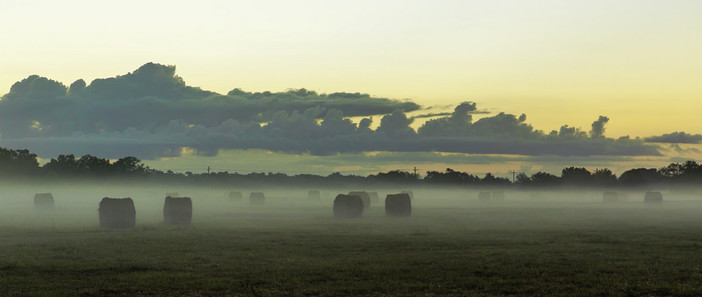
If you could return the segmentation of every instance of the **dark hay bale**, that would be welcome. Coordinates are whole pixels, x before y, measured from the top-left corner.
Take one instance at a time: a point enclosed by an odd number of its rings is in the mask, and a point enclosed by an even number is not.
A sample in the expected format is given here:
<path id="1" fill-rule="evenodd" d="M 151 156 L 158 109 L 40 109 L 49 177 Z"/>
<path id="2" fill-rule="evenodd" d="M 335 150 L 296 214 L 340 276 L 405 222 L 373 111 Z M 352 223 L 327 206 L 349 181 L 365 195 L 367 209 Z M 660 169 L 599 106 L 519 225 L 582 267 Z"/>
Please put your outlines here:
<path id="1" fill-rule="evenodd" d="M 133 201 L 131 198 L 110 198 L 104 197 L 99 204 L 99 219 L 101 227 L 110 228 L 133 228 L 135 225 L 135 209 Z"/>
<path id="2" fill-rule="evenodd" d="M 333 209 L 334 217 L 339 218 L 356 218 L 361 217 L 365 207 L 364 203 L 360 195 L 351 195 L 339 194 L 335 199 L 333 205 Z"/>
<path id="3" fill-rule="evenodd" d="M 230 201 L 242 201 L 243 199 L 243 194 L 240 192 L 231 191 L 228 195 Z"/>
<path id="4" fill-rule="evenodd" d="M 187 197 L 169 197 L 171 196 L 165 198 L 165 201 L 163 211 L 163 216 L 164 224 L 175 225 L 187 225 L 191 224 L 192 216 L 192 203 L 191 198 Z"/>
<path id="5" fill-rule="evenodd" d="M 308 199 L 311 200 L 319 200 L 321 199 L 321 195 L 320 191 L 316 190 L 310 190 L 308 193 Z"/>
<path id="6" fill-rule="evenodd" d="M 399 194 L 387 194 L 385 201 L 385 214 L 388 216 L 411 216 L 412 211 L 411 200 L 410 196 L 406 193 Z"/>
<path id="7" fill-rule="evenodd" d="M 605 191 L 603 194 L 603 202 L 618 202 L 619 200 L 619 196 L 617 192 L 613 191 Z"/>
<path id="8" fill-rule="evenodd" d="M 367 192 L 363 191 L 351 191 L 353 192 L 349 192 L 348 195 L 355 195 L 359 196 L 362 200 L 364 205 L 364 209 L 368 209 L 370 207 L 371 203 L 370 195 Z"/>
<path id="9" fill-rule="evenodd" d="M 54 209 L 54 199 L 51 193 L 37 193 L 34 197 L 34 207 L 35 209 L 44 210 L 49 210 Z"/>
<path id="10" fill-rule="evenodd" d="M 491 193 L 489 192 L 479 192 L 478 197 L 479 201 L 490 201 L 491 199 Z"/>
<path id="11" fill-rule="evenodd" d="M 649 191 L 645 194 L 644 201 L 644 202 L 649 203 L 662 203 L 663 199 L 663 197 L 661 193 L 656 191 Z"/>
<path id="12" fill-rule="evenodd" d="M 408 194 L 411 200 L 413 201 L 414 199 L 413 191 L 409 190 L 404 191 L 400 192 L 403 194 Z"/>
<path id="13" fill-rule="evenodd" d="M 251 192 L 250 194 L 249 201 L 250 205 L 264 205 L 265 203 L 265 198 L 264 193 L 260 192 Z"/>
<path id="14" fill-rule="evenodd" d="M 505 201 L 505 195 L 503 191 L 493 191 L 491 194 L 491 199 L 494 201 Z"/>
<path id="15" fill-rule="evenodd" d="M 370 198 L 371 204 L 381 203 L 380 202 L 379 196 L 377 192 L 368 192 L 368 194 Z"/>

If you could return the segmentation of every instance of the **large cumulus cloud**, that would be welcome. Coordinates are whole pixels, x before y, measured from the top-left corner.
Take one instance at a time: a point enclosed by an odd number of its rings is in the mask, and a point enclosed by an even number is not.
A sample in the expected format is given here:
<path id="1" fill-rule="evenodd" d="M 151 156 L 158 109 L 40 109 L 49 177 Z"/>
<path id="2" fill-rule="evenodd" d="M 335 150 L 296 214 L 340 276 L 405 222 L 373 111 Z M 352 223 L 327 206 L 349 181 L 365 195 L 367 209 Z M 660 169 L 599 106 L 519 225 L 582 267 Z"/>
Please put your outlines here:
<path id="1" fill-rule="evenodd" d="M 629 138 L 612 139 L 604 136 L 605 126 L 609 118 L 601 116 L 593 123 L 590 133 L 566 125 L 548 133 L 536 130 L 526 122 L 527 116 L 501 113 L 474 121 L 472 114 L 479 113 L 475 102 L 464 102 L 455 107 L 454 111 L 441 117 L 429 120 L 416 130 L 411 127 L 414 120 L 405 113 L 420 108 L 412 102 L 402 102 L 355 93 L 320 94 L 303 89 L 279 93 L 250 93 L 237 89 L 223 95 L 187 86 L 175 73 L 175 67 L 147 63 L 133 73 L 112 78 L 95 80 L 89 84 L 79 80 L 67 87 L 58 82 L 37 76 L 32 76 L 15 84 L 0 102 L 0 146 L 29 149 L 43 156 L 54 156 L 61 153 L 90 154 L 112 157 L 131 155 L 146 159 L 179 155 L 183 147 L 193 148 L 201 155 L 216 155 L 220 149 L 261 149 L 282 152 L 322 155 L 376 151 L 403 152 L 441 152 L 485 154 L 580 156 L 619 156 L 660 155 L 659 147 Z M 372 130 L 372 115 L 382 115 L 378 128 Z M 365 117 L 357 124 L 349 120 L 350 115 Z"/>

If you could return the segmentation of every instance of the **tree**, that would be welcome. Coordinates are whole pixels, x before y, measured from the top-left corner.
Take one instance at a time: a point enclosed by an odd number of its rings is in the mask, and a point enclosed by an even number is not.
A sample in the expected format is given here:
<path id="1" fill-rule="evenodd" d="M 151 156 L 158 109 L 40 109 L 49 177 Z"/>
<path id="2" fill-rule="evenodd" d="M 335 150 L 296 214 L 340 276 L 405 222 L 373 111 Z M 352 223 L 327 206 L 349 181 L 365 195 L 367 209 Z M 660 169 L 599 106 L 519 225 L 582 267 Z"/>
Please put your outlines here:
<path id="1" fill-rule="evenodd" d="M 607 187 L 612 186 L 614 186 L 617 182 L 617 178 L 612 172 L 612 171 L 606 168 L 601 168 L 603 169 L 596 169 L 595 171 L 592 175 L 592 181 L 594 185 Z"/>
<path id="2" fill-rule="evenodd" d="M 584 186 L 591 185 L 592 179 L 592 175 L 587 169 L 580 167 L 574 167 L 570 166 L 572 167 L 567 167 L 562 170 L 561 180 L 564 185 L 581 187 Z"/>

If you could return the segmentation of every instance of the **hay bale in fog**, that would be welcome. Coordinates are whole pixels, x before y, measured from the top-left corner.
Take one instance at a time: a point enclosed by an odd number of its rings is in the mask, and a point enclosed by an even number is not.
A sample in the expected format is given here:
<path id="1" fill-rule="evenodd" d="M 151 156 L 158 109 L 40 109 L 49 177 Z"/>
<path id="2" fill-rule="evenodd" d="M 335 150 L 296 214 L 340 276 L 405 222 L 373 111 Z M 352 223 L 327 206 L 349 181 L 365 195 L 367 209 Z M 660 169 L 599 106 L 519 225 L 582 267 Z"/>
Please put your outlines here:
<path id="1" fill-rule="evenodd" d="M 370 198 L 371 204 L 376 204 L 380 203 L 380 201 L 379 196 L 377 192 L 368 192 L 368 194 Z"/>
<path id="2" fill-rule="evenodd" d="M 165 198 L 165 201 L 163 211 L 163 220 L 164 224 L 175 225 L 177 224 L 182 225 L 187 225 L 191 224 L 192 216 L 192 203 L 191 198 L 187 197 L 169 197 L 171 196 Z"/>
<path id="3" fill-rule="evenodd" d="M 478 197 L 479 201 L 490 201 L 491 199 L 491 193 L 489 192 L 479 192 Z"/>
<path id="4" fill-rule="evenodd" d="M 385 214 L 388 216 L 411 216 L 412 210 L 410 194 L 404 193 L 398 194 L 387 194 L 385 201 Z"/>
<path id="5" fill-rule="evenodd" d="M 131 198 L 112 198 L 104 197 L 99 204 L 99 219 L 101 227 L 112 228 L 131 228 L 135 226 L 135 209 L 133 201 Z"/>
<path id="6" fill-rule="evenodd" d="M 620 201 L 618 193 L 614 191 L 605 191 L 603 194 L 603 202 L 616 202 Z"/>
<path id="7" fill-rule="evenodd" d="M 37 193 L 34 197 L 34 208 L 36 209 L 45 210 L 49 210 L 54 209 L 54 199 L 51 193 Z"/>
<path id="8" fill-rule="evenodd" d="M 644 202 L 649 203 L 662 203 L 663 199 L 663 197 L 661 193 L 656 191 L 649 191 L 645 193 Z"/>
<path id="9" fill-rule="evenodd" d="M 252 205 L 264 205 L 265 203 L 265 197 L 264 193 L 260 192 L 251 192 L 249 198 L 249 204 Z"/>
<path id="10" fill-rule="evenodd" d="M 314 200 L 316 201 L 321 199 L 321 195 L 320 191 L 316 190 L 310 190 L 308 193 L 308 199 L 310 200 Z"/>
<path id="11" fill-rule="evenodd" d="M 355 195 L 359 196 L 362 200 L 364 205 L 364 209 L 368 209 L 370 207 L 371 203 L 370 195 L 367 192 L 363 191 L 351 191 L 353 192 L 349 192 L 348 195 Z"/>
<path id="12" fill-rule="evenodd" d="M 351 195 L 339 194 L 335 199 L 333 205 L 333 209 L 334 217 L 339 218 L 356 218 L 361 217 L 365 207 L 365 205 L 360 195 Z"/>
<path id="13" fill-rule="evenodd" d="M 241 192 L 231 191 L 230 191 L 228 195 L 230 201 L 242 201 L 243 199 L 243 195 Z"/>
<path id="14" fill-rule="evenodd" d="M 491 200 L 496 201 L 505 201 L 505 193 L 502 191 L 493 191 L 491 194 Z"/>
<path id="15" fill-rule="evenodd" d="M 414 199 L 413 191 L 409 190 L 404 191 L 400 192 L 403 194 L 408 194 L 411 200 L 413 201 Z"/>

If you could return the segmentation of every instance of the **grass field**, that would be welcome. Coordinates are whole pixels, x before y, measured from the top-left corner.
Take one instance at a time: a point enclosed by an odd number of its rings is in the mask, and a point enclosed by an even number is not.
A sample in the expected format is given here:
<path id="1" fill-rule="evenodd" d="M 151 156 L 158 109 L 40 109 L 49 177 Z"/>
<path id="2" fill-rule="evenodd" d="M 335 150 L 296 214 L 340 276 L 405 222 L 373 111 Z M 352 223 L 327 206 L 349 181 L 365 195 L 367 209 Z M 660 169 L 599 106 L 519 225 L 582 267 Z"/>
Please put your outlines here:
<path id="1" fill-rule="evenodd" d="M 71 205 L 58 203 L 69 191 L 55 193 L 58 208 L 52 212 L 31 211 L 31 199 L 3 198 L 0 210 L 0 296 L 702 296 L 702 200 L 668 200 L 660 206 L 645 206 L 638 198 L 619 204 L 604 204 L 595 199 L 532 202 L 522 199 L 509 199 L 501 204 L 481 203 L 472 198 L 442 199 L 418 193 L 412 218 L 386 218 L 382 206 L 374 206 L 360 219 L 332 219 L 330 198 L 320 202 L 306 202 L 303 194 L 290 198 L 278 192 L 262 207 L 248 206 L 246 202 L 231 202 L 215 197 L 195 199 L 193 224 L 187 228 L 160 224 L 162 197 L 135 199 L 138 213 L 136 228 L 128 230 L 105 230 L 97 227 L 97 198 L 81 207 L 74 206 L 87 198 L 75 194 Z M 18 191 L 2 193 L 8 198 L 23 194 Z"/>

